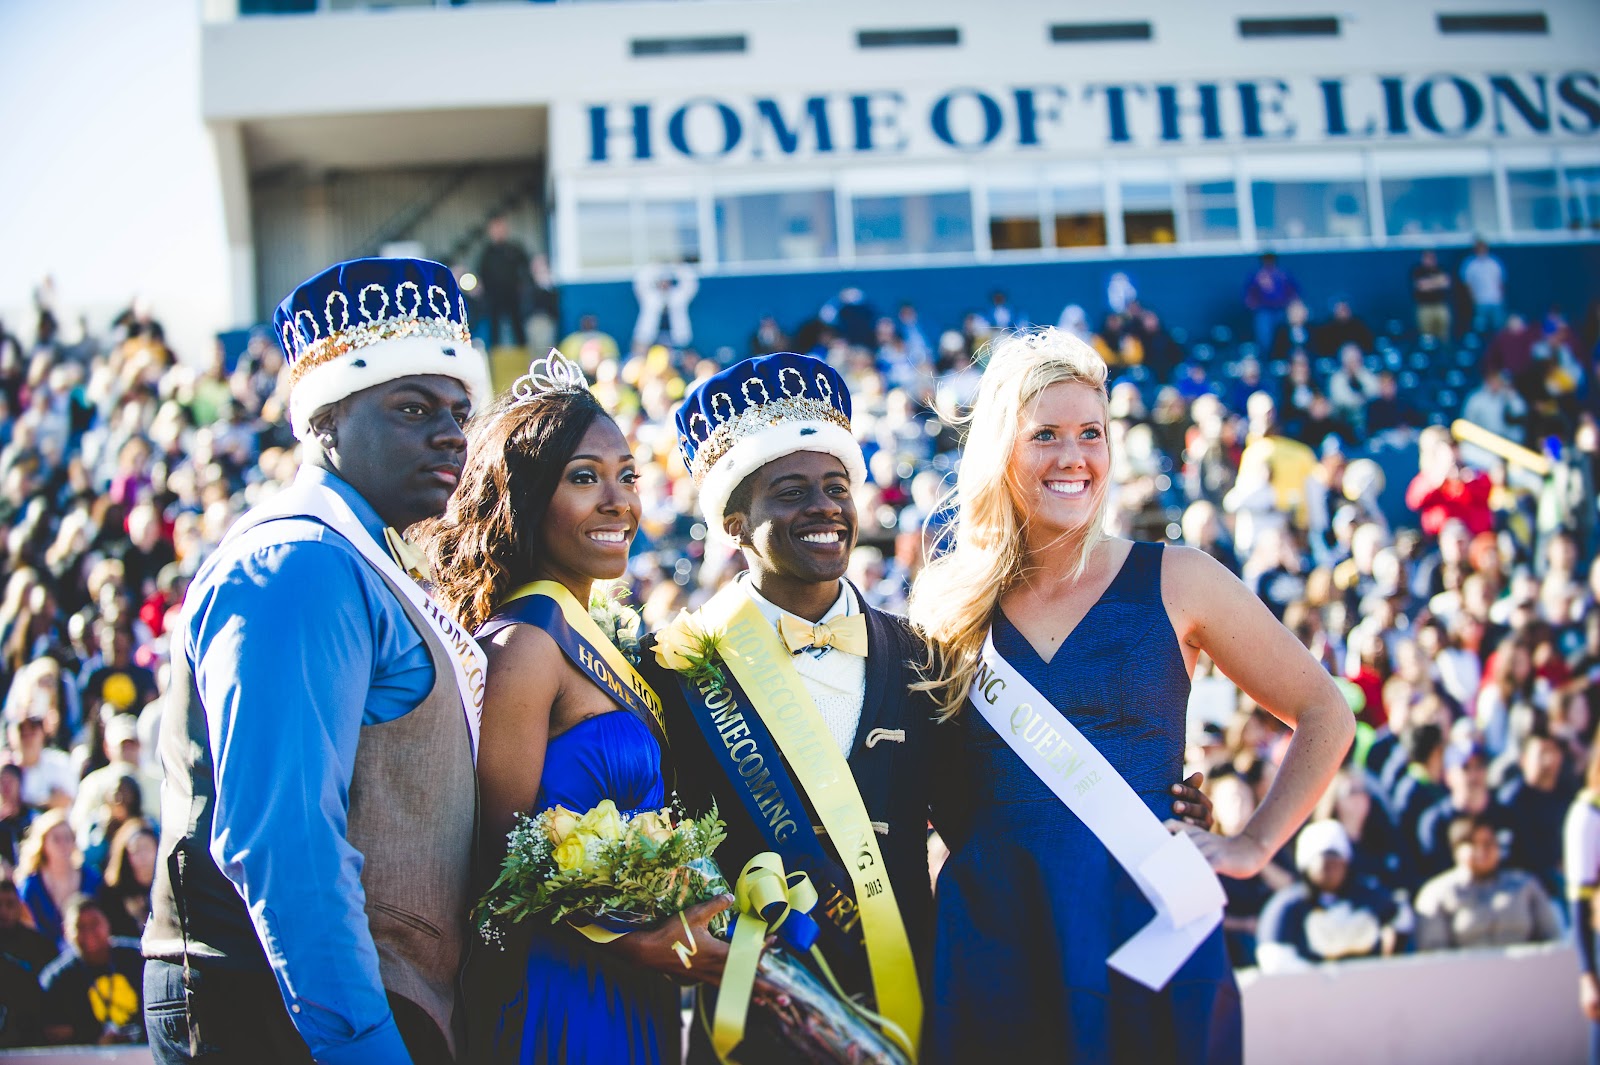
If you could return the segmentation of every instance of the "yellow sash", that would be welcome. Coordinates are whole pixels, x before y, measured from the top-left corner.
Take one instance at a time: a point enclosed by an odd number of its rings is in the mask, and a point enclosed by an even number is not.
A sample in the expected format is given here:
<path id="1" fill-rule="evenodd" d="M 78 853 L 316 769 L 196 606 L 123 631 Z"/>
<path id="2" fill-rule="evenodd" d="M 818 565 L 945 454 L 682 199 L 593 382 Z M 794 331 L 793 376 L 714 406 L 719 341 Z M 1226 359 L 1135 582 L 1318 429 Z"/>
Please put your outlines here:
<path id="1" fill-rule="evenodd" d="M 664 709 L 660 698 L 650 685 L 609 639 L 566 587 L 555 581 L 539 581 L 523 585 L 503 598 L 506 602 L 532 595 L 544 595 L 555 601 L 568 625 L 598 653 L 605 668 L 590 670 L 626 704 L 636 701 L 646 705 L 664 737 L 665 733 Z M 635 698 L 630 701 L 617 685 L 625 685 Z"/>
<path id="2" fill-rule="evenodd" d="M 776 631 L 741 588 L 729 584 L 699 611 L 706 631 L 718 641 L 718 652 L 771 734 L 818 815 L 851 878 L 861 919 L 877 1009 L 897 1028 L 908 1044 L 905 1049 L 915 1059 L 921 1031 L 923 1004 L 908 937 L 867 811 L 845 757 L 841 754 Z"/>

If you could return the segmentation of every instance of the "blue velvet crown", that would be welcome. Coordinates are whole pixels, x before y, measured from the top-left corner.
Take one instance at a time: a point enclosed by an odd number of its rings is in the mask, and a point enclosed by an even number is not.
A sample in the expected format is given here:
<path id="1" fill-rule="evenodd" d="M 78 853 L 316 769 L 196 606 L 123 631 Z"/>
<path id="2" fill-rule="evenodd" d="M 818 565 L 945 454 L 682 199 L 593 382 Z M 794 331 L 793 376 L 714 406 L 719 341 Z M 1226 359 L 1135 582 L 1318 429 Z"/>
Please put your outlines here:
<path id="1" fill-rule="evenodd" d="M 851 401 L 844 379 L 831 367 L 816 358 L 792 353 L 777 353 L 741 361 L 709 378 L 688 395 L 675 416 L 684 461 L 698 483 L 740 441 L 770 427 L 796 421 L 828 422 L 850 431 Z"/>
<path id="2" fill-rule="evenodd" d="M 357 349 L 404 337 L 425 337 L 465 344 L 471 343 L 465 304 L 454 276 L 448 268 L 432 261 L 404 258 L 366 258 L 339 263 L 302 283 L 280 304 L 274 316 L 274 328 L 290 365 L 291 386 L 301 380 L 311 371 Z"/>

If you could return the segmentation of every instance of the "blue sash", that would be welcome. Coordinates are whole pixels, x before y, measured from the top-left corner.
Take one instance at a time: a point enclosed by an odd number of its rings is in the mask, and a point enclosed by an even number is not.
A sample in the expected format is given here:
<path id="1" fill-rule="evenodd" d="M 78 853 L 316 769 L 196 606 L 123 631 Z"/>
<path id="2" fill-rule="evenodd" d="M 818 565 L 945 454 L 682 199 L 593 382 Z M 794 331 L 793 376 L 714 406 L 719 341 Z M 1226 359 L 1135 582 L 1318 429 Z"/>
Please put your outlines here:
<path id="1" fill-rule="evenodd" d="M 620 667 L 614 667 L 606 659 L 620 654 L 601 636 L 607 647 L 598 647 L 569 621 L 562 604 L 549 594 L 536 592 L 520 596 L 504 604 L 492 620 L 479 629 L 478 637 L 483 640 L 506 625 L 516 622 L 532 625 L 547 632 L 569 660 L 598 687 L 645 722 L 663 751 L 669 750 L 664 725 L 664 715 L 658 694 L 631 668 L 622 676 Z"/>
<path id="2" fill-rule="evenodd" d="M 865 941 L 850 877 L 827 850 L 813 828 L 807 808 L 789 774 L 778 745 L 730 671 L 724 670 L 723 686 L 702 689 L 681 675 L 677 677 L 681 692 L 715 762 L 732 783 L 742 805 L 768 848 L 781 856 L 785 869 L 808 873 L 820 899 L 811 916 L 816 918 L 823 953 L 830 958 L 851 957 L 864 969 L 866 965 Z M 802 954 L 811 947 L 804 924 L 791 918 L 779 929 L 778 936 Z M 800 941 L 789 940 L 790 924 L 799 924 Z"/>

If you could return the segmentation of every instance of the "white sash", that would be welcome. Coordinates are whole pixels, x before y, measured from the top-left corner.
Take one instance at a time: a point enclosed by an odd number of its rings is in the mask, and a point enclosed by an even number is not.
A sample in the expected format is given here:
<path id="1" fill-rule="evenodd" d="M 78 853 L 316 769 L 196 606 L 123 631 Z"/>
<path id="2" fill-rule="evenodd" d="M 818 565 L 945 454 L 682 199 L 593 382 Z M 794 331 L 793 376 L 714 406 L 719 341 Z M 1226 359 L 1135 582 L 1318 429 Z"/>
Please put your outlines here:
<path id="1" fill-rule="evenodd" d="M 1110 966 L 1153 990 L 1160 990 L 1220 923 L 1225 897 L 1219 880 L 1188 836 L 1171 834 L 1109 761 L 994 648 L 991 631 L 985 643 L 970 697 L 972 704 L 1023 761 L 1094 834 L 1135 881 L 1157 912 L 1154 918 L 1107 959 Z"/>
<path id="2" fill-rule="evenodd" d="M 448 653 L 469 731 L 472 755 L 476 765 L 487 664 L 486 656 L 469 633 L 419 586 L 372 536 L 337 492 L 303 474 L 297 477 L 292 486 L 247 514 L 249 520 L 236 523 L 223 540 L 224 545 L 245 530 L 268 520 L 291 517 L 314 517 L 344 537 L 375 568 L 406 596 L 432 629 Z"/>

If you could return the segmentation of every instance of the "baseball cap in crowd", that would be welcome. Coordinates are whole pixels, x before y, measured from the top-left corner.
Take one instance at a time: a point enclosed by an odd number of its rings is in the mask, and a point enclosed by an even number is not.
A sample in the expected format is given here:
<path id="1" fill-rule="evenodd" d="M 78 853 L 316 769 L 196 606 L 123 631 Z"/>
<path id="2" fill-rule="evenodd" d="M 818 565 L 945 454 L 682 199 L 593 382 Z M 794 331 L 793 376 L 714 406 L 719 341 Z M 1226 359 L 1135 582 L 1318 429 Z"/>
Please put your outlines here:
<path id="1" fill-rule="evenodd" d="M 132 715 L 119 713 L 112 716 L 106 725 L 105 734 L 106 746 L 113 751 L 124 742 L 133 741 L 138 741 L 137 719 Z"/>
<path id="2" fill-rule="evenodd" d="M 1328 819 L 1308 823 L 1301 831 L 1296 841 L 1295 854 L 1295 864 L 1298 871 L 1305 872 L 1315 860 L 1327 853 L 1334 853 L 1348 862 L 1352 856 L 1352 847 L 1348 834 L 1342 824 L 1336 820 Z"/>

